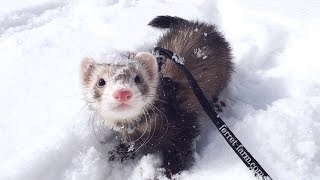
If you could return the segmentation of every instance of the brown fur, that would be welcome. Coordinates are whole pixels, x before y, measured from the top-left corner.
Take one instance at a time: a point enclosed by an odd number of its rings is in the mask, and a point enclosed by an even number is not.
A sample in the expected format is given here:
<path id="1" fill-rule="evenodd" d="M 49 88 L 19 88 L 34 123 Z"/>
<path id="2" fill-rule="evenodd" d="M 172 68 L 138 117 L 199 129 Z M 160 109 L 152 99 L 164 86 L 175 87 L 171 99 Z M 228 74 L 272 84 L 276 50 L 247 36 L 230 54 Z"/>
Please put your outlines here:
<path id="1" fill-rule="evenodd" d="M 212 25 L 196 22 L 183 21 L 178 25 L 175 26 L 162 36 L 156 46 L 170 50 L 174 52 L 185 60 L 184 64 L 185 64 L 197 81 L 207 98 L 218 97 L 219 93 L 224 89 L 230 80 L 233 69 L 232 57 L 230 53 L 229 44 L 224 39 L 220 33 L 216 31 L 216 28 Z M 180 90 L 178 93 L 177 98 L 182 107 L 184 107 L 193 112 L 201 112 L 202 108 L 197 100 L 184 75 L 176 66 L 173 62 L 168 61 L 162 69 L 162 73 L 166 76 L 178 81 Z M 197 53 L 202 54 L 201 56 L 197 56 Z"/>

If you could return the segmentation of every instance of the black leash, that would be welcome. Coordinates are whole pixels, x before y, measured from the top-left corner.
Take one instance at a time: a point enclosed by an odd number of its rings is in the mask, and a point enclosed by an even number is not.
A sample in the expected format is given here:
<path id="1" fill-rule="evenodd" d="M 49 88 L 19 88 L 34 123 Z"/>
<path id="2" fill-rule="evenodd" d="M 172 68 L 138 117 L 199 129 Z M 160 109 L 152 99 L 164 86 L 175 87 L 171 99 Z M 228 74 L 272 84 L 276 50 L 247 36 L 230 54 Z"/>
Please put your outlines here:
<path id="1" fill-rule="evenodd" d="M 227 126 L 215 111 L 212 107 L 210 102 L 206 98 L 198 84 L 188 69 L 184 65 L 180 58 L 176 54 L 169 50 L 158 47 L 155 47 L 154 52 L 156 57 L 159 65 L 159 71 L 161 70 L 161 66 L 165 63 L 166 59 L 170 59 L 183 71 L 189 82 L 197 98 L 204 110 L 218 129 L 222 135 L 234 151 L 248 168 L 253 172 L 255 176 L 262 177 L 263 180 L 273 180 L 268 174 L 255 159 L 246 149 Z"/>

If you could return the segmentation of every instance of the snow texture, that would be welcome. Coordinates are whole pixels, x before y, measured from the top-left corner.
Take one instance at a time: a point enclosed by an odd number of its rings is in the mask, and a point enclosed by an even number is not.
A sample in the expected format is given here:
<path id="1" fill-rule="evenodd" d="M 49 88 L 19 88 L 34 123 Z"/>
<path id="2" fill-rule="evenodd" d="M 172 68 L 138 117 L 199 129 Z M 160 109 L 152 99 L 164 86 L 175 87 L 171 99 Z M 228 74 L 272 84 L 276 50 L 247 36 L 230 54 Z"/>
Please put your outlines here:
<path id="1" fill-rule="evenodd" d="M 221 97 L 227 104 L 225 111 L 220 115 L 246 147 L 274 179 L 289 180 L 318 180 L 320 176 L 320 53 L 320 5 L 318 0 L 298 1 L 282 0 L 277 1 L 229 0 L 73 0 L 14 0 L 1 3 L 0 12 L 0 94 L 1 98 L 0 105 L 0 141 L 1 145 L 0 162 L 0 180 L 7 180 L 72 180 L 95 180 L 110 179 L 129 180 L 151 179 L 156 176 L 160 179 L 166 179 L 160 170 L 161 162 L 157 155 L 148 155 L 141 158 L 123 163 L 109 162 L 107 153 L 112 145 L 99 143 L 101 130 L 96 130 L 90 119 L 91 115 L 82 99 L 79 72 L 81 59 L 86 56 L 97 57 L 106 51 L 123 50 L 151 49 L 158 38 L 163 32 L 147 26 L 148 22 L 157 15 L 174 15 L 189 19 L 196 19 L 216 24 L 231 44 L 236 68 L 232 81 Z M 255 179 L 223 139 L 211 122 L 204 116 L 208 127 L 197 144 L 196 161 L 194 166 L 176 177 L 183 180 L 204 180 L 209 179 L 242 180 Z"/>

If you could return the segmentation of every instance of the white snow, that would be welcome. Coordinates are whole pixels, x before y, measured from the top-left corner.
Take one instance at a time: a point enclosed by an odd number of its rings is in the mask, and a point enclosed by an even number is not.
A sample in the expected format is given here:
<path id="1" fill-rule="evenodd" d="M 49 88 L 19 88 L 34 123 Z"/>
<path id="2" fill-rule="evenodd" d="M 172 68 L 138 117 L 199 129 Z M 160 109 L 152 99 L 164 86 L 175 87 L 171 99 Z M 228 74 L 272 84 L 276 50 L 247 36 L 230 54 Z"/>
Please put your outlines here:
<path id="1" fill-rule="evenodd" d="M 160 0 L 55 0 L 16 0 L 1 2 L 0 13 L 0 97 L 0 144 L 0 179 L 65 180 L 129 179 L 133 180 L 150 179 L 155 176 L 165 180 L 160 168 L 161 162 L 155 154 L 122 163 L 109 162 L 107 153 L 112 144 L 103 145 L 97 141 L 102 135 L 92 129 L 91 115 L 83 105 L 79 75 L 80 60 L 84 57 L 89 56 L 96 57 L 100 54 L 114 49 L 121 50 L 151 49 L 161 32 L 146 25 L 156 15 L 174 15 L 189 19 L 197 19 L 216 24 L 230 42 L 233 50 L 236 69 L 231 84 L 223 93 L 221 98 L 228 104 L 221 116 L 246 147 L 274 179 L 293 180 L 316 180 L 320 178 L 320 44 L 320 2 L 316 0 L 305 1 L 301 0 L 292 1 L 286 0 L 273 1 L 235 0 Z M 210 121 L 204 117 L 208 127 L 198 143 L 195 166 L 177 177 L 186 180 L 224 179 L 228 180 L 241 179 L 255 179 L 227 144 Z"/>

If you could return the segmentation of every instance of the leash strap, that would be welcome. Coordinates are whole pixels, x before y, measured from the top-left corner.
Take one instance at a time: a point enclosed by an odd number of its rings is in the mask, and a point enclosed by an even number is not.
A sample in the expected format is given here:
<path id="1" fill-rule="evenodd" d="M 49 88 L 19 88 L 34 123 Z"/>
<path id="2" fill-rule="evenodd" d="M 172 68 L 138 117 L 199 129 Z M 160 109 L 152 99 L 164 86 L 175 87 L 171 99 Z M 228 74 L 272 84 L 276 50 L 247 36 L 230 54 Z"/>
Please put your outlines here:
<path id="1" fill-rule="evenodd" d="M 190 72 L 179 59 L 177 55 L 171 51 L 158 47 L 157 46 L 154 50 L 159 66 L 163 65 L 166 59 L 172 60 L 179 68 L 179 69 L 183 71 L 197 98 L 206 113 L 218 129 L 224 138 L 234 151 L 248 168 L 253 172 L 255 176 L 260 176 L 264 180 L 273 180 L 268 174 L 262 167 L 248 151 L 236 137 L 220 117 L 213 109 L 211 103 L 207 99 L 196 81 Z M 161 67 L 158 68 L 161 70 Z"/>

